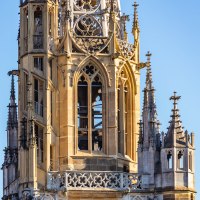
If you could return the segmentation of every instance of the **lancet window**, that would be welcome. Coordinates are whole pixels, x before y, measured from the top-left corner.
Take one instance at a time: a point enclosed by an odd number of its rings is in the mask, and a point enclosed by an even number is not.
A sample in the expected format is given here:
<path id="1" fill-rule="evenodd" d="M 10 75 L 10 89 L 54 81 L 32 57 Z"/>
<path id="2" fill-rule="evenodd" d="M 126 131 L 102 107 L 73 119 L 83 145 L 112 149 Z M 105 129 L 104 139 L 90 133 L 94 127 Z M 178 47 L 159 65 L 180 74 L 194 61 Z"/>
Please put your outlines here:
<path id="1" fill-rule="evenodd" d="M 131 95 L 130 92 L 131 92 L 130 87 L 130 80 L 128 79 L 128 75 L 126 71 L 124 70 L 122 70 L 118 82 L 118 93 L 117 97 L 118 101 L 118 153 L 120 153 L 123 155 L 127 155 L 130 157 L 132 157 L 131 151 L 132 147 L 132 122 L 131 124 L 132 116 L 132 111 L 131 113 L 132 107 L 132 100 L 130 96 Z"/>
<path id="2" fill-rule="evenodd" d="M 178 153 L 178 167 L 179 169 L 183 169 L 184 168 L 184 164 L 183 153 L 184 152 L 180 151 Z"/>
<path id="3" fill-rule="evenodd" d="M 34 13 L 34 30 L 33 41 L 33 45 L 34 49 L 42 49 L 43 47 L 43 22 L 42 11 L 40 7 L 37 7 Z"/>
<path id="4" fill-rule="evenodd" d="M 173 153 L 169 152 L 168 151 L 167 158 L 168 169 L 172 169 L 173 167 L 172 154 Z"/>
<path id="5" fill-rule="evenodd" d="M 34 109 L 35 113 L 41 116 L 42 118 L 43 116 L 43 99 L 44 85 L 43 81 L 41 81 L 35 78 L 34 81 Z"/>
<path id="6" fill-rule="evenodd" d="M 38 164 L 40 164 L 44 162 L 44 143 L 43 138 L 44 140 L 43 135 L 43 128 L 40 126 L 36 124 L 35 125 L 35 133 L 37 148 L 37 156 Z"/>
<path id="7" fill-rule="evenodd" d="M 103 107 L 104 102 L 102 92 L 103 88 L 102 81 L 102 77 L 100 71 L 95 67 L 91 64 L 89 64 L 85 67 L 84 67 L 78 81 L 78 90 L 77 88 L 78 96 L 77 108 L 78 138 L 78 150 L 93 151 L 103 151 Z"/>
<path id="8" fill-rule="evenodd" d="M 192 172 L 192 153 L 189 153 L 189 168 Z"/>
<path id="9" fill-rule="evenodd" d="M 24 96 L 23 94 L 24 98 L 24 105 L 23 103 L 24 107 L 24 111 L 25 109 L 27 111 L 28 97 L 28 75 L 25 71 L 24 74 L 24 86 L 23 84 L 24 93 L 23 91 Z"/>
<path id="10" fill-rule="evenodd" d="M 25 52 L 28 51 L 28 9 L 26 9 L 28 8 L 24 9 L 24 21 L 23 19 L 24 27 L 24 50 Z"/>

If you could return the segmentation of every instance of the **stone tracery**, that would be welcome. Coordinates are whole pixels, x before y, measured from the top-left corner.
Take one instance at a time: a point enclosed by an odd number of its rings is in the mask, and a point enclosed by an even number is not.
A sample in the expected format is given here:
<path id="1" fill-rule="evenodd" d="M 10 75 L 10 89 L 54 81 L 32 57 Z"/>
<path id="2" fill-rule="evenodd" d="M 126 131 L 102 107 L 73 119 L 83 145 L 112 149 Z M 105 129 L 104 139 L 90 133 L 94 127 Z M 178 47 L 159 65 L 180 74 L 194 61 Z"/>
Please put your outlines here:
<path id="1" fill-rule="evenodd" d="M 74 0 L 74 5 L 76 10 L 82 10 L 93 11 L 97 9 L 100 5 L 100 1 L 98 0 Z"/>

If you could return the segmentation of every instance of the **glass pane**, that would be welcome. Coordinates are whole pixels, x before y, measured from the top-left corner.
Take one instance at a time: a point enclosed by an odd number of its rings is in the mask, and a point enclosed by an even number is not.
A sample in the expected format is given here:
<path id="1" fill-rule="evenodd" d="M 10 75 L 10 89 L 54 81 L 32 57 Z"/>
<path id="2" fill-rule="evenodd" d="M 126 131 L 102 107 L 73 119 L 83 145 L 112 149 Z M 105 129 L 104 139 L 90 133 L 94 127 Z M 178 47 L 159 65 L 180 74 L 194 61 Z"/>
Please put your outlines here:
<path id="1" fill-rule="evenodd" d="M 79 81 L 78 84 L 78 103 L 77 107 L 78 111 L 78 149 L 81 150 L 88 150 L 88 86 L 87 82 L 86 82 L 84 77 L 82 76 Z"/>
<path id="2" fill-rule="evenodd" d="M 94 81 L 92 83 L 92 150 L 95 151 L 101 151 L 102 149 L 102 138 L 103 134 L 102 129 L 102 85 L 98 76 L 96 76 Z"/>

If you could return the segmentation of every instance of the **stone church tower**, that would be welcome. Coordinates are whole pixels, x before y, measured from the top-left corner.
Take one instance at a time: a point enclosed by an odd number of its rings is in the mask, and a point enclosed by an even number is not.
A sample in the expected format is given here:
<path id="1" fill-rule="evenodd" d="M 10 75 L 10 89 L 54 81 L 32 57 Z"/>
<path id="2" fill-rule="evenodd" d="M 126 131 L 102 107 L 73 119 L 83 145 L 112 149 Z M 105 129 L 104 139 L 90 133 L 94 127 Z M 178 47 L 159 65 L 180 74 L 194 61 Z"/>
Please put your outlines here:
<path id="1" fill-rule="evenodd" d="M 20 27 L 18 40 L 19 46 L 19 68 L 8 73 L 12 76 L 11 91 L 8 120 L 8 144 L 5 150 L 5 159 L 2 167 L 4 176 L 3 193 L 3 199 L 61 199 L 78 200 L 106 199 L 110 200 L 119 199 L 134 199 L 138 200 L 157 199 L 194 199 L 194 136 L 183 131 L 179 117 L 177 103 L 178 98 L 175 94 L 171 99 L 175 102 L 168 134 L 161 134 L 159 130 L 150 63 L 150 53 L 147 54 L 147 62 L 141 63 L 139 58 L 140 42 L 139 38 L 140 34 L 137 10 L 138 5 L 134 3 L 134 15 L 132 32 L 134 39 L 134 44 L 128 43 L 128 35 L 126 31 L 126 22 L 130 18 L 126 15 L 120 15 L 120 0 L 20 0 Z M 147 66 L 147 73 L 146 86 L 144 90 L 144 102 L 142 118 L 139 124 L 140 116 L 140 70 Z M 17 114 L 17 105 L 15 101 L 14 75 L 18 76 L 18 117 Z"/>

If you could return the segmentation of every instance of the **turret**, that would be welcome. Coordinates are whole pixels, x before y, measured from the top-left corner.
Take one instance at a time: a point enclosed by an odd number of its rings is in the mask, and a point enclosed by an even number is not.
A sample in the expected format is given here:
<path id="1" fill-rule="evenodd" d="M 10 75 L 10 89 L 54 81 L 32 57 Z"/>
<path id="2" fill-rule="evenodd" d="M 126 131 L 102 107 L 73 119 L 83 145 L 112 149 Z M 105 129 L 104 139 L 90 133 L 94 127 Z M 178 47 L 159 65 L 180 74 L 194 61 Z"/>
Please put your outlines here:
<path id="1" fill-rule="evenodd" d="M 188 134 L 188 131 L 184 131 L 180 117 L 178 106 L 178 102 L 181 98 L 175 91 L 174 95 L 169 99 L 173 101 L 173 106 L 171 118 L 167 133 L 164 135 L 161 153 L 162 173 L 162 185 L 163 189 L 167 189 L 172 192 L 170 193 L 176 197 L 175 191 L 182 191 L 182 195 L 185 195 L 185 197 L 193 197 L 194 193 L 194 137 L 194 133 Z"/>

